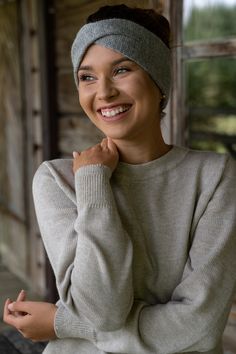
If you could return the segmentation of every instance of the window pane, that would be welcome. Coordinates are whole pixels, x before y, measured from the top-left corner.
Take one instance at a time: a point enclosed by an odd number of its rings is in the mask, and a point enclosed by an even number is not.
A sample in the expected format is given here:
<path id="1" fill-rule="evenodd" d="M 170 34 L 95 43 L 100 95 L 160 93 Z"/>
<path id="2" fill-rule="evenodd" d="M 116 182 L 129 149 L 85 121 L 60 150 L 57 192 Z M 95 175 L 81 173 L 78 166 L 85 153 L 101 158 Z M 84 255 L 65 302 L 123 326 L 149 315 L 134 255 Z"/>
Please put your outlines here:
<path id="1" fill-rule="evenodd" d="M 186 85 L 186 105 L 188 118 L 189 132 L 189 145 L 194 148 L 215 150 L 221 152 L 236 148 L 236 95 L 235 90 L 236 62 L 235 58 L 218 58 L 207 60 L 189 61 L 185 63 Z"/>
<path id="2" fill-rule="evenodd" d="M 184 29 L 183 33 L 184 37 L 184 41 L 204 40 L 215 39 L 224 37 L 231 37 L 236 36 L 236 0 L 184 0 Z"/>

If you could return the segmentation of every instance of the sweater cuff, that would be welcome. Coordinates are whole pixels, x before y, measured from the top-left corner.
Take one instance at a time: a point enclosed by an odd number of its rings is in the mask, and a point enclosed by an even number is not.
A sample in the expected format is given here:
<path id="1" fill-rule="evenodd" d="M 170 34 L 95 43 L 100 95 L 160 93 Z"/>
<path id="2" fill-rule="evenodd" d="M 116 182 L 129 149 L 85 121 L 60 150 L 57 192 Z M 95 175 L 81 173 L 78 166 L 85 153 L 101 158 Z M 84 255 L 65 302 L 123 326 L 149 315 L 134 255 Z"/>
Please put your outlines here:
<path id="1" fill-rule="evenodd" d="M 88 340 L 92 342 L 96 342 L 96 334 L 95 330 L 91 328 L 88 324 L 85 323 L 66 309 L 63 305 L 57 304 L 58 308 L 54 319 L 54 329 L 57 337 L 61 339 L 64 338 L 79 338 Z"/>
<path id="2" fill-rule="evenodd" d="M 76 196 L 78 204 L 81 205 L 85 204 L 87 205 L 99 207 L 107 205 L 112 203 L 110 181 L 109 182 L 112 172 L 109 167 L 102 165 L 88 165 L 78 169 L 75 175 L 75 184 Z"/>

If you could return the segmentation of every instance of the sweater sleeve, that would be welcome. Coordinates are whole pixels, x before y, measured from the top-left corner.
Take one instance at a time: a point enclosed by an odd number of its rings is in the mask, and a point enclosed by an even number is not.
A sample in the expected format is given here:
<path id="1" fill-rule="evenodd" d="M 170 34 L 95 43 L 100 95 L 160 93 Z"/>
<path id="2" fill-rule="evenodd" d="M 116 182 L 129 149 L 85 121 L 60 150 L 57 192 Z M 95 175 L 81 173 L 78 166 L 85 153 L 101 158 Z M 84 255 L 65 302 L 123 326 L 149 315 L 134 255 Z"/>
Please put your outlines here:
<path id="1" fill-rule="evenodd" d="M 74 204 L 68 197 L 67 190 L 62 178 L 60 179 L 50 163 L 42 164 L 35 176 L 33 184 L 33 191 L 36 213 L 44 244 L 55 274 L 57 286 L 60 298 L 65 307 L 75 315 L 79 316 L 81 326 L 77 329 L 82 331 L 84 336 L 86 326 L 89 334 L 91 328 L 108 331 L 120 328 L 125 322 L 133 302 L 132 275 L 132 245 L 128 235 L 124 232 L 115 203 L 109 181 L 111 174 L 110 169 L 104 166 L 96 165 L 86 166 L 78 170 L 75 175 L 75 181 L 76 199 Z"/>
<path id="2" fill-rule="evenodd" d="M 101 350 L 112 353 L 147 354 L 156 353 L 156 354 L 186 352 L 202 352 L 214 350 L 220 341 L 229 313 L 235 292 L 236 278 L 236 202 L 235 163 L 230 162 L 226 168 L 224 176 L 216 188 L 197 224 L 187 263 L 181 280 L 175 289 L 169 302 L 162 304 L 151 305 L 140 301 L 135 301 L 125 324 L 122 328 L 111 332 L 103 331 L 97 331 L 95 345 Z"/>

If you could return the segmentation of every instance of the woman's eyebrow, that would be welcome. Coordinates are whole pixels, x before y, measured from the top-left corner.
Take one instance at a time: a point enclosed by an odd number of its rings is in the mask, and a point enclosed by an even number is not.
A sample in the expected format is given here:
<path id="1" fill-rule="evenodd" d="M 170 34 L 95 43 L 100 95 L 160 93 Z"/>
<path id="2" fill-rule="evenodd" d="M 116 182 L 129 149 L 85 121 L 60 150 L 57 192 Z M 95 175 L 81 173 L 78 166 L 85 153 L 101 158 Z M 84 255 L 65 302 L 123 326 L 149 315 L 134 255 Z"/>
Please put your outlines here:
<path id="1" fill-rule="evenodd" d="M 92 66 L 87 66 L 89 65 L 85 66 L 87 65 L 84 66 L 80 66 L 78 69 L 78 71 L 83 70 L 88 70 L 86 71 L 92 70 Z"/>
<path id="2" fill-rule="evenodd" d="M 124 57 L 125 58 L 121 58 L 116 60 L 112 62 L 111 61 L 111 66 L 114 66 L 123 62 L 127 61 L 132 62 L 132 60 L 128 58 Z M 83 70 L 88 71 L 93 70 L 93 67 L 89 65 L 83 65 L 79 67 L 78 71 Z"/>

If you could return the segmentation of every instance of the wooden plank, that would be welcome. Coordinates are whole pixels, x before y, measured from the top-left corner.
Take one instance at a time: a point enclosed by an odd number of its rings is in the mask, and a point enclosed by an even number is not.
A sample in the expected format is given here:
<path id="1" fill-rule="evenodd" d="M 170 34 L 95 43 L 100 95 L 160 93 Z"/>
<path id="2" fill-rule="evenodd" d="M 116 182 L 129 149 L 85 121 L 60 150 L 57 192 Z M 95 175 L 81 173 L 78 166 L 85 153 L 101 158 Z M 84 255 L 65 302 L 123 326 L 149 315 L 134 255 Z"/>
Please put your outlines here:
<path id="1" fill-rule="evenodd" d="M 42 76 L 42 72 L 40 72 L 39 48 L 38 37 L 38 27 L 39 23 L 38 18 L 38 0 L 25 0 L 20 2 L 21 7 L 22 47 L 22 72 L 24 72 L 24 78 L 23 87 L 25 107 L 24 106 L 25 126 L 27 133 L 27 148 L 25 152 L 25 159 L 27 159 L 27 187 L 26 191 L 27 201 L 27 243 L 28 247 L 27 258 L 27 276 L 32 288 L 44 297 L 46 289 L 45 282 L 45 268 L 44 270 L 45 256 L 42 241 L 38 236 L 39 232 L 33 204 L 32 193 L 32 180 L 36 169 L 42 161 L 42 147 L 43 143 L 42 130 L 42 119 L 40 87 L 40 83 Z"/>
<path id="2" fill-rule="evenodd" d="M 0 126 L 1 130 L 0 137 L 0 159 L 0 198 L 1 202 L 0 209 L 0 224 L 1 232 L 0 249 L 2 262 L 17 274 L 23 278 L 28 278 L 27 262 L 25 256 L 28 250 L 25 199 L 25 195 L 26 161 L 24 153 L 25 143 L 25 125 L 24 116 L 22 110 L 22 74 L 20 64 L 21 54 L 19 50 L 19 22 L 18 1 L 6 2 L 0 6 L 0 80 L 0 109 L 1 113 Z"/>
<path id="3" fill-rule="evenodd" d="M 15 274 L 26 281 L 28 281 L 27 256 L 28 247 L 27 236 L 27 231 L 25 223 L 20 222 L 16 219 L 9 215 L 5 214 L 3 218 L 1 217 L 0 223 L 1 231 L 1 244 L 0 246 L 2 263 L 10 270 Z"/>
<path id="4" fill-rule="evenodd" d="M 89 118 L 85 118 L 76 116 L 64 116 L 59 119 L 59 130 L 60 134 L 59 139 L 59 147 L 61 155 L 71 157 L 73 150 L 81 151 L 89 147 L 98 143 L 104 137 L 102 133 L 90 122 Z"/>
<path id="5" fill-rule="evenodd" d="M 93 6 L 98 4 L 98 7 L 106 5 L 110 5 L 119 4 L 122 2 L 119 0 L 108 0 L 105 2 L 104 0 L 100 1 L 96 0 L 89 1 L 85 0 L 57 0 L 55 4 L 56 11 L 60 10 L 64 11 L 71 8 L 73 9 L 78 7 L 87 6 Z M 160 3 L 163 4 L 164 0 L 126 0 L 125 3 L 128 6 L 133 6 L 144 7 L 148 8 L 152 7 L 156 4 L 159 6 Z"/>
<path id="6" fill-rule="evenodd" d="M 14 2 L 4 4 L 0 9 L 0 87 L 0 110 L 1 114 L 0 125 L 0 199 L 3 199 L 10 209 L 14 209 L 17 214 L 24 218 L 25 209 L 24 202 L 24 173 L 25 161 L 22 157 L 24 144 L 23 116 L 21 114 L 22 108 L 21 95 L 20 56 L 18 42 L 18 27 L 17 4 L 14 0 Z"/>
<path id="7" fill-rule="evenodd" d="M 57 144 L 57 137 L 56 100 L 56 91 L 55 70 L 54 61 L 55 63 L 54 53 L 54 39 L 53 35 L 54 25 L 54 18 L 55 16 L 53 12 L 49 11 L 52 6 L 53 8 L 53 0 L 43 0 L 38 2 L 39 26 L 39 36 L 40 70 L 43 79 L 41 81 L 42 116 L 44 141 L 43 148 L 43 159 L 50 159 L 58 157 Z"/>
<path id="8" fill-rule="evenodd" d="M 171 1 L 173 0 L 164 0 L 163 3 L 163 14 L 168 20 L 169 22 L 170 20 L 170 15 Z"/>
<path id="9" fill-rule="evenodd" d="M 147 2 L 147 7 L 145 3 L 144 6 L 144 7 L 148 8 L 152 8 L 156 10 L 158 13 L 163 14 L 164 14 L 165 10 L 166 0 L 149 0 L 149 2 Z"/>
<path id="10" fill-rule="evenodd" d="M 84 5 L 85 4 L 89 1 L 87 0 L 59 0 L 59 1 L 57 0 L 55 4 L 55 7 L 56 11 L 62 10 L 63 11 L 68 10 L 68 9 Z"/>
<path id="11" fill-rule="evenodd" d="M 57 109 L 56 79 L 55 66 L 55 46 L 54 35 L 55 23 L 54 0 L 42 0 L 38 3 L 39 25 L 39 38 L 40 60 L 40 71 L 43 78 L 41 81 L 42 117 L 43 139 L 43 160 L 48 160 L 56 158 L 59 156 L 58 151 L 58 124 L 56 111 Z M 48 302 L 56 302 L 58 299 L 58 295 L 53 271 L 47 256 L 44 261 L 46 276 L 46 292 L 45 297 Z"/>
<path id="12" fill-rule="evenodd" d="M 182 27 L 183 5 L 183 0 L 176 0 L 175 2 L 171 2 L 170 11 L 170 20 L 172 31 L 172 90 L 171 94 L 172 96 L 170 105 L 171 127 L 171 139 L 172 143 L 179 145 L 186 145 L 186 138 L 185 134 L 186 130 L 186 125 L 184 107 L 184 99 L 183 72 L 182 49 L 183 40 L 182 35 Z"/>
<path id="13" fill-rule="evenodd" d="M 57 100 L 58 104 L 57 105 L 57 109 L 58 113 L 62 114 L 69 113 L 79 113 L 83 112 L 79 104 L 79 99 L 77 89 L 74 80 L 72 70 L 72 68 L 70 72 L 66 71 L 62 71 L 57 73 L 57 83 L 58 83 L 57 87 L 58 91 Z"/>
<path id="14" fill-rule="evenodd" d="M 193 59 L 208 58 L 230 56 L 236 56 L 236 39 L 232 38 L 233 39 L 221 40 L 217 40 L 208 42 L 200 41 L 196 42 L 188 43 L 183 47 L 183 58 L 184 60 Z"/>
<path id="15" fill-rule="evenodd" d="M 11 219 L 15 221 L 24 225 L 25 225 L 26 221 L 25 219 L 22 219 L 22 217 L 16 214 L 14 210 L 12 210 L 7 206 L 2 203 L 0 203 L 0 216 L 2 215 L 6 215 Z"/>

